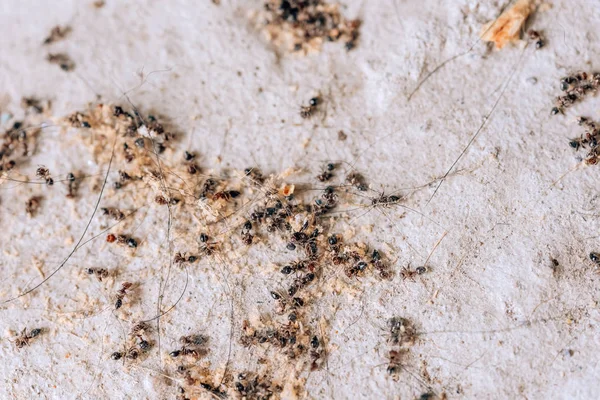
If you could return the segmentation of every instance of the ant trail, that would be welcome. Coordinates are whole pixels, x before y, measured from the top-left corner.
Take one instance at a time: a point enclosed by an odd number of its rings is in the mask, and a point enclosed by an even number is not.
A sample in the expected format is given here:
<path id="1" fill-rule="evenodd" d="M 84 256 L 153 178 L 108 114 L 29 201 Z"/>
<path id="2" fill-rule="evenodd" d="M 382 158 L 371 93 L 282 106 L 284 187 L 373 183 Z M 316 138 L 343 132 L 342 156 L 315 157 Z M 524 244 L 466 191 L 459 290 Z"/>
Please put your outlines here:
<path id="1" fill-rule="evenodd" d="M 484 117 L 484 119 L 456 160 L 452 164 L 445 174 L 441 177 L 439 182 L 430 199 L 426 202 L 425 207 L 429 204 L 438 191 L 444 181 L 465 154 L 474 141 L 475 141 L 496 109 L 505 92 L 513 78 L 525 54 L 528 45 L 526 44 L 517 62 L 513 68 L 509 76 L 500 93 L 489 112 Z"/>
<path id="2" fill-rule="evenodd" d="M 478 39 L 464 52 L 455 55 L 446 60 L 437 66 L 422 79 L 408 96 L 407 101 L 408 103 L 416 93 L 427 80 L 433 75 L 449 63 L 470 53 L 478 43 L 482 40 L 481 38 L 496 25 L 497 21 L 504 11 L 514 1 L 512 0 L 504 7 L 501 9 L 497 17 L 489 27 L 480 34 Z M 394 4 L 396 5 L 396 1 L 394 0 Z"/>
<path id="3" fill-rule="evenodd" d="M 18 295 L 17 296 L 1 302 L 0 304 L 6 304 L 33 292 L 49 280 L 59 271 L 60 271 L 70 258 L 77 250 L 89 228 L 97 211 L 105 189 L 108 179 L 108 177 L 115 154 L 115 149 L 117 138 L 115 138 L 112 149 L 111 157 L 109 161 L 108 166 L 101 189 L 93 210 L 92 214 L 87 223 L 84 230 L 75 246 L 65 259 L 63 261 L 53 272 L 34 287 Z"/>

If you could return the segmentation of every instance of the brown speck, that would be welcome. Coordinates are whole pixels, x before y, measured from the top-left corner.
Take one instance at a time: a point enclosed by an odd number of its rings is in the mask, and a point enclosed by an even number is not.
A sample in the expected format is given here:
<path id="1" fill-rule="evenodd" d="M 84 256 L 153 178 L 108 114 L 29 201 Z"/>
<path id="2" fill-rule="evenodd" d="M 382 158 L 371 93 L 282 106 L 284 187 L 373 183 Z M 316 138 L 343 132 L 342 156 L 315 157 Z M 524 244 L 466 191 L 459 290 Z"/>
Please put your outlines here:
<path id="1" fill-rule="evenodd" d="M 26 204 L 26 211 L 29 216 L 32 217 L 36 215 L 38 210 L 39 209 L 42 198 L 41 196 L 34 196 L 29 199 Z"/>

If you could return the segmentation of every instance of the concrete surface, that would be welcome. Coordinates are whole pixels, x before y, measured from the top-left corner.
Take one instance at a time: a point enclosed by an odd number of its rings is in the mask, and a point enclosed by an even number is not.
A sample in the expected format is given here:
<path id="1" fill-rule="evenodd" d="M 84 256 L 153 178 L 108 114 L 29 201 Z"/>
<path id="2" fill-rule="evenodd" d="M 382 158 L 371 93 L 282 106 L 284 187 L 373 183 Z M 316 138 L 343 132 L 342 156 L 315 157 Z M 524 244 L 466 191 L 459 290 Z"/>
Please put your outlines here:
<path id="1" fill-rule="evenodd" d="M 429 389 L 452 398 L 590 399 L 599 397 L 598 273 L 587 254 L 598 250 L 597 167 L 580 167 L 567 139 L 580 134 L 573 117 L 583 114 L 600 119 L 598 98 L 591 97 L 562 116 L 549 117 L 561 76 L 576 70 L 595 70 L 598 66 L 600 3 L 581 0 L 555 0 L 548 11 L 537 13 L 531 25 L 546 34 L 548 45 L 542 49 L 510 47 L 490 53 L 481 42 L 468 54 L 444 66 L 407 102 L 408 94 L 429 70 L 475 43 L 481 26 L 498 15 L 503 3 L 495 1 L 346 1 L 345 15 L 363 19 L 359 46 L 348 54 L 341 44 L 326 44 L 321 54 L 301 58 L 277 54 L 248 21 L 248 12 L 261 7 L 259 1 L 190 2 L 185 0 L 124 2 L 109 0 L 98 10 L 88 1 L 4 0 L 0 6 L 0 111 L 19 114 L 22 95 L 52 99 L 52 113 L 60 117 L 95 101 L 124 102 L 124 90 L 138 107 L 165 115 L 185 136 L 179 146 L 199 152 L 202 162 L 240 169 L 257 164 L 264 172 L 279 172 L 293 166 L 316 172 L 326 160 L 343 160 L 357 167 L 375 189 L 389 191 L 421 185 L 444 174 L 483 121 L 513 70 L 514 74 L 488 124 L 428 205 L 433 188 L 417 191 L 406 205 L 420 213 L 399 209 L 353 214 L 361 225 L 374 224 L 372 231 L 358 229 L 366 242 L 385 243 L 395 258 L 395 269 L 423 264 L 439 239 L 448 232 L 429 260 L 431 271 L 413 281 L 397 278 L 392 282 L 364 281 L 353 295 L 341 295 L 322 306 L 323 316 L 331 325 L 328 369 L 310 374 L 306 384 L 308 398 L 416 398 Z M 132 368 L 108 359 L 127 327 L 110 311 L 110 290 L 82 277 L 82 268 L 101 265 L 120 269 L 125 277 L 141 279 L 156 292 L 159 280 L 148 267 L 165 261 L 164 231 L 152 228 L 150 216 L 134 224 L 149 245 L 143 255 L 130 262 L 121 252 L 109 250 L 101 240 L 77 252 L 59 274 L 34 293 L 1 307 L 1 398 L 88 399 L 175 398 L 175 391 L 158 374 L 169 360 L 155 356 Z M 0 188 L 1 299 L 9 298 L 42 276 L 34 264 L 49 272 L 68 254 L 90 215 L 96 196 L 91 193 L 70 204 L 45 187 L 4 182 Z M 184 331 L 199 325 L 215 338 L 211 367 L 222 368 L 228 353 L 230 297 L 252 299 L 265 293 L 273 278 L 259 274 L 225 281 L 214 273 L 196 271 L 184 301 L 163 322 L 163 346 L 168 349 Z M 35 155 L 19 172 L 32 178 L 39 163 L 63 174 L 75 169 L 94 174 L 104 171 L 81 145 L 64 139 L 59 129 L 44 129 Z M 421 334 L 405 373 L 396 381 L 387 376 L 385 321 L 394 314 L 412 319 Z M 48 50 L 40 44 L 56 24 L 71 24 L 73 33 L 49 49 L 67 52 L 78 65 L 68 74 L 44 61 Z M 297 108 L 318 92 L 325 98 L 326 115 L 309 122 L 300 119 Z M 18 352 L 12 342 L 15 330 L 44 326 L 50 333 Z M 41 192 L 46 196 L 39 217 L 27 220 L 22 207 L 26 197 Z M 246 313 L 263 309 L 255 301 L 235 302 L 236 331 Z M 138 312 L 150 317 L 157 305 L 149 299 Z M 166 297 L 172 301 L 181 290 L 181 276 Z M 337 140 L 340 129 L 348 135 L 346 142 Z M 551 258 L 560 262 L 554 273 Z M 251 359 L 236 361 L 253 366 Z"/>

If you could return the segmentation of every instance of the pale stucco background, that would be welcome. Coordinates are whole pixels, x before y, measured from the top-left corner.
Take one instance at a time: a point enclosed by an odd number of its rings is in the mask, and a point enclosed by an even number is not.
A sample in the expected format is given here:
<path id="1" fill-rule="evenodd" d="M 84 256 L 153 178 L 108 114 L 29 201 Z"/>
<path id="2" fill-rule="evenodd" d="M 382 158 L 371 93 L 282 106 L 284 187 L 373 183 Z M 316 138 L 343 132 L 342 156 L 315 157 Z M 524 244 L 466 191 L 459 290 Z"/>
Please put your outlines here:
<path id="1" fill-rule="evenodd" d="M 359 296 L 331 299 L 338 312 L 331 313 L 331 349 L 327 369 L 310 375 L 307 385 L 310 398 L 414 398 L 428 390 L 408 372 L 395 382 L 386 373 L 385 320 L 394 314 L 412 319 L 422 333 L 409 368 L 415 376 L 428 372 L 435 392 L 453 398 L 597 399 L 599 395 L 598 275 L 587 255 L 598 250 L 598 167 L 579 168 L 565 175 L 579 163 L 567 140 L 580 133 L 573 118 L 581 114 L 600 119 L 599 99 L 591 97 L 562 116 L 549 116 L 560 78 L 571 71 L 598 69 L 600 4 L 593 1 L 552 0 L 552 8 L 536 14 L 531 26 L 546 33 L 547 46 L 542 49 L 510 47 L 489 53 L 482 43 L 432 76 L 409 103 L 406 97 L 425 74 L 450 57 L 467 50 L 476 40 L 481 26 L 498 15 L 503 2 L 471 0 L 345 1 L 344 15 L 363 19 L 359 46 L 348 54 L 341 44 L 327 44 L 321 54 L 301 58 L 277 54 L 248 21 L 248 12 L 261 6 L 259 1 L 224 1 L 218 6 L 209 1 L 109 1 L 97 10 L 90 1 L 3 0 L 0 4 L 0 111 L 18 115 L 22 95 L 52 99 L 54 115 L 62 116 L 93 101 L 123 102 L 123 90 L 137 106 L 169 117 L 186 138 L 179 145 L 199 152 L 203 163 L 240 168 L 255 164 L 272 173 L 292 166 L 318 170 L 326 159 L 352 162 L 378 191 L 424 184 L 446 172 L 491 109 L 512 70 L 516 72 L 482 133 L 429 204 L 432 188 L 415 193 L 407 204 L 427 217 L 398 208 L 359 216 L 361 224 L 375 224 L 364 238 L 388 245 L 396 259 L 395 268 L 422 263 L 445 231 L 449 232 L 429 260 L 432 271 L 414 281 L 368 282 Z M 0 398 L 28 398 L 174 398 L 175 390 L 157 381 L 156 373 L 166 361 L 155 356 L 133 369 L 108 359 L 115 346 L 108 338 L 121 336 L 125 329 L 107 307 L 88 306 L 90 298 L 108 298 L 112 292 L 82 277 L 81 267 L 92 263 L 121 268 L 126 277 L 141 277 L 156 291 L 158 281 L 147 268 L 150 259 L 165 261 L 160 229 L 147 236 L 146 257 L 123 265 L 124 254 L 106 248 L 102 240 L 77 252 L 62 271 L 34 294 L 1 307 Z M 4 183 L 0 188 L 1 262 L 0 294 L 6 299 L 41 277 L 33 262 L 39 258 L 45 271 L 53 269 L 68 253 L 86 223 L 97 195 L 92 194 L 72 203 L 49 192 L 37 219 L 25 217 L 23 200 L 48 188 Z M 166 320 L 163 340 L 166 349 L 190 326 L 210 326 L 213 336 L 229 336 L 229 294 L 221 278 L 193 272 L 185 301 Z M 21 172 L 32 177 L 38 163 L 64 173 L 78 168 L 94 174 L 104 169 L 91 161 L 88 151 L 61 139 L 59 130 L 44 129 L 37 153 Z M 48 50 L 40 44 L 56 24 L 70 24 L 74 30 L 68 38 L 51 46 L 50 50 L 67 52 L 78 66 L 69 74 L 44 61 Z M 265 298 L 265 275 L 228 281 L 235 296 Z M 31 347 L 17 351 L 11 342 L 14 329 L 44 325 L 50 331 Z M 307 122 L 298 116 L 298 107 L 319 91 L 325 97 L 326 118 Z M 227 359 L 227 341 L 221 341 L 212 354 L 215 367 Z M 237 329 L 245 311 L 262 307 L 250 301 L 236 309 Z M 559 273 L 552 273 L 551 257 L 560 262 Z M 349 134 L 346 141 L 337 140 L 339 129 Z M 182 289 L 175 282 L 171 299 Z M 156 307 L 148 300 L 146 316 Z"/>

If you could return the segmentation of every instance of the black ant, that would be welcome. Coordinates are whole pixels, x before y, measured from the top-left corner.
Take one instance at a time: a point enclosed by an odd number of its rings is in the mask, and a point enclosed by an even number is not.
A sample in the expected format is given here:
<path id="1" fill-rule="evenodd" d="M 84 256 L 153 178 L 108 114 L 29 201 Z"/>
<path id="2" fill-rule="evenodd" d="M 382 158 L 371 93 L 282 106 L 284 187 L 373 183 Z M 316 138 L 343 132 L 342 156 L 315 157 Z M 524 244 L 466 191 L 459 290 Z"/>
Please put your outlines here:
<path id="1" fill-rule="evenodd" d="M 65 196 L 70 199 L 75 198 L 78 186 L 76 182 L 76 178 L 74 174 L 70 172 L 70 173 L 67 174 L 68 190 L 68 194 Z"/>
<path id="2" fill-rule="evenodd" d="M 319 339 L 315 334 L 310 341 L 310 345 L 312 349 L 310 352 L 311 364 L 311 371 L 314 371 L 320 369 L 324 360 L 324 355 L 325 351 L 321 345 Z"/>
<path id="3" fill-rule="evenodd" d="M 298 291 L 299 290 L 303 288 L 309 284 L 314 280 L 316 276 L 313 272 L 308 272 L 308 273 L 295 279 L 293 283 L 288 289 L 288 295 L 290 296 L 294 296 Z"/>
<path id="4" fill-rule="evenodd" d="M 49 169 L 44 166 L 41 166 L 37 168 L 36 172 L 36 176 L 41 179 L 44 179 L 46 183 L 48 186 L 52 186 L 54 183 L 54 181 L 50 175 Z"/>
<path id="5" fill-rule="evenodd" d="M 251 233 L 250 233 L 252 229 L 252 225 L 251 221 L 246 221 L 243 226 L 242 231 L 242 242 L 247 245 L 251 245 L 253 241 L 254 237 Z"/>
<path id="6" fill-rule="evenodd" d="M 206 344 L 209 340 L 208 337 L 200 334 L 195 334 L 193 335 L 183 336 L 179 339 L 182 344 L 187 345 L 194 345 L 198 346 Z"/>
<path id="7" fill-rule="evenodd" d="M 389 196 L 386 196 L 386 195 L 382 193 L 379 197 L 372 199 L 372 202 L 371 202 L 373 206 L 381 205 L 383 206 L 387 206 L 398 203 L 401 199 L 401 197 L 393 195 Z"/>
<path id="8" fill-rule="evenodd" d="M 416 337 L 416 333 L 414 329 L 408 320 L 404 318 L 400 317 L 393 317 L 388 320 L 389 335 L 388 342 L 394 345 L 411 345 L 415 343 Z"/>
<path id="9" fill-rule="evenodd" d="M 310 118 L 314 113 L 319 105 L 320 105 L 321 101 L 320 97 L 314 97 L 310 99 L 309 104 L 308 106 L 302 106 L 300 112 L 300 116 L 305 119 Z"/>
<path id="10" fill-rule="evenodd" d="M 85 271 L 90 275 L 95 275 L 101 283 L 104 278 L 108 277 L 109 274 L 107 270 L 102 268 L 89 268 Z"/>
<path id="11" fill-rule="evenodd" d="M 183 264 L 181 263 L 188 262 L 192 263 L 196 261 L 197 261 L 198 257 L 191 255 L 186 257 L 185 253 L 177 252 L 174 257 L 174 263 L 179 264 Z"/>
<path id="12" fill-rule="evenodd" d="M 128 290 L 133 286 L 133 284 L 129 282 L 124 282 L 121 287 L 117 292 L 116 300 L 115 305 L 115 309 L 119 309 L 122 305 L 123 303 L 123 299 L 126 295 Z"/>
<path id="13" fill-rule="evenodd" d="M 200 242 L 201 242 L 199 251 L 202 255 L 211 256 L 217 248 L 217 243 L 215 242 L 208 242 L 209 240 L 209 236 L 205 233 L 201 233 L 199 237 Z"/>
<path id="14" fill-rule="evenodd" d="M 539 31 L 533 30 L 529 30 L 528 33 L 529 38 L 531 41 L 535 41 L 535 45 L 536 49 L 540 49 L 540 48 L 544 47 L 545 43 L 544 37 L 542 35 Z"/>
<path id="15" fill-rule="evenodd" d="M 189 355 L 198 358 L 206 354 L 207 352 L 205 349 L 188 347 L 189 346 L 204 346 L 208 341 L 208 337 L 198 334 L 193 335 L 183 336 L 179 339 L 183 346 L 179 349 L 170 352 L 169 355 L 174 358 L 178 357 L 181 355 L 185 356 Z"/>
<path id="16" fill-rule="evenodd" d="M 116 208 L 102 208 L 101 210 L 103 214 L 103 215 L 107 215 L 112 218 L 118 221 L 125 219 L 125 214 L 120 210 Z"/>
<path id="17" fill-rule="evenodd" d="M 379 273 L 380 277 L 383 279 L 392 279 L 392 273 L 388 264 L 381 260 L 381 255 L 378 250 L 373 250 L 371 257 L 371 263 L 374 267 Z"/>
<path id="18" fill-rule="evenodd" d="M 319 175 L 318 174 L 317 179 L 321 182 L 325 182 L 330 180 L 333 176 L 332 172 L 335 168 L 335 164 L 331 163 L 328 163 L 325 170 Z"/>
<path id="19" fill-rule="evenodd" d="M 226 393 L 219 390 L 211 385 L 207 383 L 200 383 L 200 386 L 218 398 L 226 398 L 227 394 Z"/>
<path id="20" fill-rule="evenodd" d="M 26 329 L 23 329 L 21 333 L 14 342 L 16 347 L 19 349 L 29 345 L 31 340 L 32 339 L 40 335 L 43 331 L 42 329 L 38 328 L 36 328 L 27 333 Z"/>
<path id="21" fill-rule="evenodd" d="M 360 191 L 365 191 L 369 188 L 368 187 L 363 176 L 359 173 L 355 171 L 353 171 L 346 176 L 346 182 L 351 185 L 355 187 Z"/>
<path id="22" fill-rule="evenodd" d="M 403 349 L 399 350 L 390 350 L 388 354 L 388 358 L 389 362 L 387 369 L 388 374 L 393 375 L 397 375 L 402 367 L 402 360 L 403 356 L 407 351 Z"/>
<path id="23" fill-rule="evenodd" d="M 415 281 L 415 276 L 419 273 L 415 270 L 412 270 L 406 267 L 403 267 L 400 273 L 400 275 L 404 281 L 405 280 L 408 279 L 413 282 Z"/>

